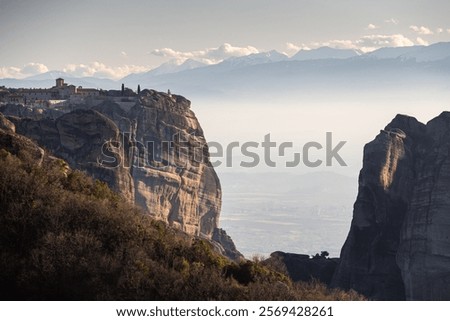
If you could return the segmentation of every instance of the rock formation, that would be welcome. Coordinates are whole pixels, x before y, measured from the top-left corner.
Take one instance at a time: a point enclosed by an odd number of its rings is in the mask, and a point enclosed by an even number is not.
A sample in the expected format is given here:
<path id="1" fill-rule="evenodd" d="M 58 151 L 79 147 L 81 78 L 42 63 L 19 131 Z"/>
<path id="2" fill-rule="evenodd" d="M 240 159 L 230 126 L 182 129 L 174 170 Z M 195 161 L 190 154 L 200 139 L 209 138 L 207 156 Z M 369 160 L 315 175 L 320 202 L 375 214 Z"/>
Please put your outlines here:
<path id="1" fill-rule="evenodd" d="M 301 281 L 309 282 L 307 281 L 317 280 L 327 285 L 330 284 L 337 265 L 338 265 L 339 259 L 335 258 L 329 258 L 318 256 L 310 258 L 310 256 L 302 254 L 286 253 L 279 251 L 271 253 L 269 258 L 264 261 L 264 263 L 286 273 L 294 282 Z"/>
<path id="2" fill-rule="evenodd" d="M 15 133 L 15 128 L 14 124 L 7 119 L 4 115 L 0 113 L 0 153 L 3 150 L 7 152 L 20 157 L 29 159 L 32 162 L 39 165 L 43 162 L 45 156 L 47 156 L 42 148 L 41 148 L 29 139 Z M 13 170 L 11 169 L 1 169 L 4 170 Z"/>
<path id="3" fill-rule="evenodd" d="M 4 115 L 0 113 L 0 129 L 1 129 L 8 132 L 15 132 L 15 125 L 5 117 L 4 116 Z"/>
<path id="4" fill-rule="evenodd" d="M 85 171 L 95 178 L 103 180 L 127 199 L 139 205 L 149 214 L 190 234 L 211 239 L 218 224 L 221 205 L 221 189 L 219 180 L 209 160 L 209 154 L 203 132 L 190 106 L 190 101 L 181 96 L 164 94 L 151 90 L 144 90 L 131 104 L 129 100 L 124 103 L 119 99 L 106 98 L 95 106 L 77 106 L 75 110 L 56 119 L 29 119 L 9 117 L 15 124 L 18 133 L 31 138 L 57 156 L 67 161 L 71 167 Z"/>
<path id="5" fill-rule="evenodd" d="M 220 228 L 215 228 L 213 232 L 212 237 L 213 244 L 217 249 L 219 253 L 221 253 L 235 261 L 239 261 L 245 258 L 237 249 L 233 241 L 229 235 L 227 235 L 226 231 Z"/>
<path id="6" fill-rule="evenodd" d="M 332 281 L 333 286 L 347 289 L 351 288 L 373 299 L 382 300 L 450 300 L 450 215 L 450 125 L 450 113 L 445 112 L 425 125 L 411 117 L 399 115 L 370 143 L 365 146 L 362 170 L 359 177 L 359 191 L 354 207 L 353 218 L 349 234 L 341 252 L 341 260 Z"/>

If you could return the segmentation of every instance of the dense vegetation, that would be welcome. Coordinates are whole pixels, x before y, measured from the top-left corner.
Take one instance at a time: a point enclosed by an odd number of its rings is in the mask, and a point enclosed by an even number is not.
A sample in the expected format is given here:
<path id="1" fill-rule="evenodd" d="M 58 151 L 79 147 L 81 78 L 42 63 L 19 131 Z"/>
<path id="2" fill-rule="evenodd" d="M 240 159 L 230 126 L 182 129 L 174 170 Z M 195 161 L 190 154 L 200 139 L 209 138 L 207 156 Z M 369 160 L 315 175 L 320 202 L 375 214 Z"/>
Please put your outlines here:
<path id="1" fill-rule="evenodd" d="M 188 236 L 152 219 L 124 201 L 104 184 L 88 177 L 81 172 L 69 170 L 63 161 L 50 158 L 38 166 L 34 164 L 30 156 L 24 150 L 17 156 L 0 148 L 0 299 L 18 300 L 141 300 L 313 300 L 360 299 L 357 294 L 330 290 L 319 284 L 294 284 L 285 275 L 257 262 L 245 261 L 234 263 L 215 253 L 207 241 Z"/>

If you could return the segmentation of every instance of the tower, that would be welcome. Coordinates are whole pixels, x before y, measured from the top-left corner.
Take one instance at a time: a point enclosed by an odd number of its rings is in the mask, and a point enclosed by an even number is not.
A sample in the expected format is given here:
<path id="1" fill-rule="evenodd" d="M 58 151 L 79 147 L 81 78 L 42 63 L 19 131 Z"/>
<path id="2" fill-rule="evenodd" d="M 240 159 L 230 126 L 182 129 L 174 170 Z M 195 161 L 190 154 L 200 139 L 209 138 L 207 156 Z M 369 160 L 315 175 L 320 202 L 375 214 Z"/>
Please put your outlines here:
<path id="1" fill-rule="evenodd" d="M 63 87 L 64 87 L 64 79 L 60 78 L 57 78 L 56 81 L 56 87 L 60 88 Z"/>

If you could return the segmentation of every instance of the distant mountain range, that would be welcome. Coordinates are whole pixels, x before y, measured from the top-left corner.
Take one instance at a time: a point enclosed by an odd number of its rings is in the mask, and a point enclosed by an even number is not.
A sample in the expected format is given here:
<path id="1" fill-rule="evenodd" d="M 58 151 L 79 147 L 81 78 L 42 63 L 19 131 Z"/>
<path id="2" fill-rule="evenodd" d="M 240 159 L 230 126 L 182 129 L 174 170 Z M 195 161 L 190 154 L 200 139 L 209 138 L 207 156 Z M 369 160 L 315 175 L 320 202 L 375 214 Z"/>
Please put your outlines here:
<path id="1" fill-rule="evenodd" d="M 75 77 L 69 73 L 58 71 L 51 71 L 23 79 L 0 79 L 0 84 L 9 87 L 22 87 L 45 88 L 53 86 L 55 78 L 62 77 L 69 83 L 79 86 L 109 89 L 120 88 L 121 84 L 133 89 L 139 85 L 143 88 L 153 88 L 164 91 L 168 89 L 186 96 L 211 95 L 252 95 L 269 90 L 298 90 L 298 88 L 322 89 L 328 87 L 338 89 L 354 86 L 361 88 L 369 88 L 389 85 L 401 81 L 402 85 L 437 84 L 450 80 L 450 43 L 446 42 L 425 46 L 383 48 L 364 54 L 352 49 L 337 49 L 326 47 L 310 50 L 301 50 L 290 58 L 284 54 L 274 51 L 260 53 L 239 57 L 232 57 L 214 65 L 209 65 L 190 59 L 183 62 L 170 61 L 150 71 L 129 75 L 119 80 L 90 77 Z"/>

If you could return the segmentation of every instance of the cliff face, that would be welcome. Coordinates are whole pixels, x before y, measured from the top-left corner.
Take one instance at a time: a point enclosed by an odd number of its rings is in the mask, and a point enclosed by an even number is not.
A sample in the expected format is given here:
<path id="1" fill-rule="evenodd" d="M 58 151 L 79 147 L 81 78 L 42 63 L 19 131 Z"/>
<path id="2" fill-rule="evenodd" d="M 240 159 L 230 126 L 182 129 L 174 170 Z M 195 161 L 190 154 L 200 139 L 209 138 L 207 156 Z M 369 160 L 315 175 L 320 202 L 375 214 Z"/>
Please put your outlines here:
<path id="1" fill-rule="evenodd" d="M 332 281 L 333 287 L 352 288 L 370 298 L 380 300 L 424 299 L 428 300 L 443 299 L 450 299 L 450 201 L 450 160 L 449 155 L 450 139 L 450 113 L 444 113 L 425 125 L 411 117 L 399 115 L 370 143 L 365 146 L 363 164 L 359 179 L 359 191 L 354 207 L 353 218 L 349 234 L 341 252 L 341 260 Z"/>
<path id="2" fill-rule="evenodd" d="M 15 124 L 18 133 L 29 137 L 50 150 L 53 154 L 66 160 L 71 167 L 83 170 L 96 178 L 103 180 L 127 199 L 139 205 L 148 213 L 192 235 L 200 235 L 210 239 L 218 225 L 221 203 L 221 190 L 218 178 L 210 163 L 205 139 L 201 127 L 190 107 L 190 101 L 180 96 L 163 94 L 155 91 L 144 90 L 134 103 L 108 100 L 91 108 L 84 107 L 63 115 L 55 120 L 48 119 L 32 120 L 11 117 Z"/>
<path id="3" fill-rule="evenodd" d="M 417 158 L 415 166 L 416 174 L 414 186 L 408 212 L 400 236 L 400 243 L 397 255 L 397 262 L 401 270 L 405 286 L 407 299 L 418 300 L 450 300 L 450 113 L 446 112 L 428 123 L 426 127 L 426 137 L 416 150 Z"/>

